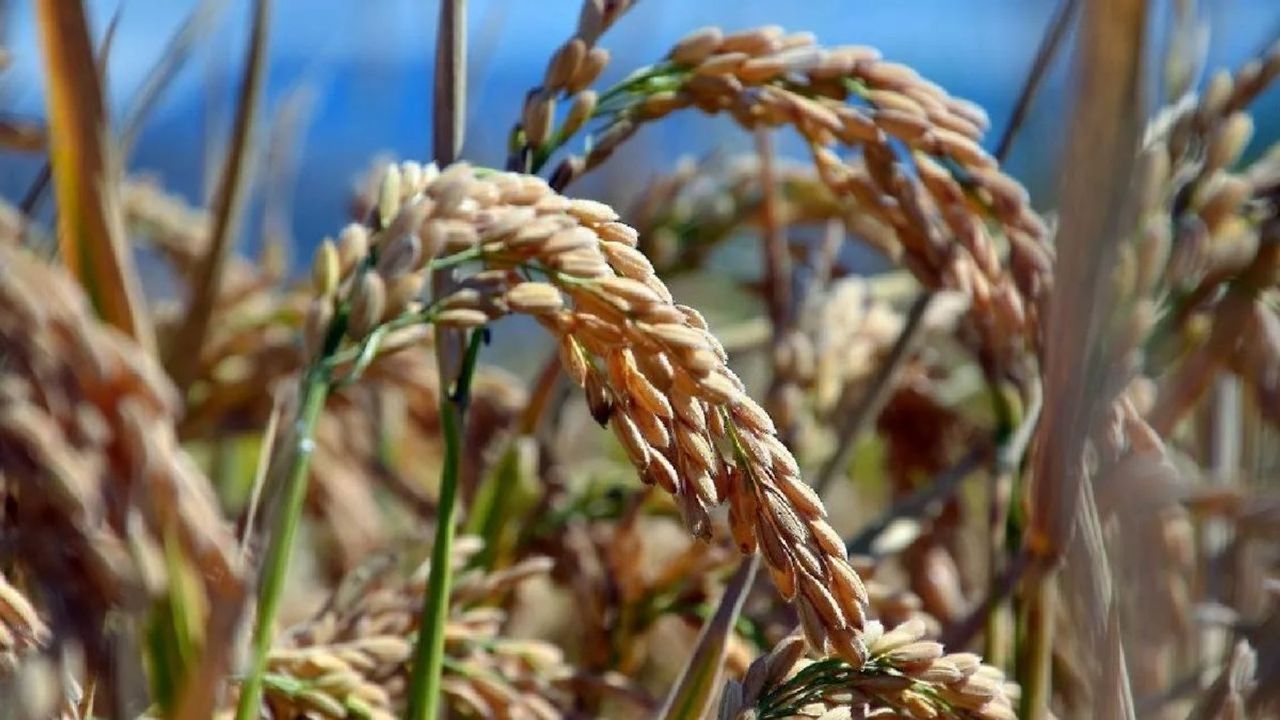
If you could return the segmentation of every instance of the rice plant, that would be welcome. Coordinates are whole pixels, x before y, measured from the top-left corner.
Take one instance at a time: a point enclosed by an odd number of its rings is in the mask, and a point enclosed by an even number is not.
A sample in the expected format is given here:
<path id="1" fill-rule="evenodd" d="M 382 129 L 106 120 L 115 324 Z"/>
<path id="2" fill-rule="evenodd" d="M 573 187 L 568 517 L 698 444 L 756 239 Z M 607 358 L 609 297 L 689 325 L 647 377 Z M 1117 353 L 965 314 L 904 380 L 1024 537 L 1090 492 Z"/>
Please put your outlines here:
<path id="1" fill-rule="evenodd" d="M 1196 83 L 1208 25 L 1194 2 L 1062 0 L 1006 120 L 869 45 L 824 44 L 822 33 L 763 26 L 694 28 L 635 67 L 617 67 L 609 34 L 638 20 L 637 0 L 584 0 L 576 17 L 549 3 L 569 39 L 526 37 L 547 58 L 539 85 L 482 111 L 510 128 L 503 147 L 475 148 L 474 35 L 464 0 L 440 1 L 431 69 L 431 156 L 374 159 L 351 187 L 349 219 L 322 237 L 287 243 L 280 147 L 263 148 L 272 29 L 291 20 L 268 0 L 250 2 L 229 132 L 219 140 L 206 203 L 192 203 L 155 178 L 125 171 L 142 122 L 220 18 L 219 0 L 197 2 L 122 115 L 108 93 L 114 20 L 100 39 L 81 0 L 34 0 L 32 24 L 46 111 L 34 119 L 0 111 L 0 157 L 39 161 L 26 193 L 0 200 L 0 700 L 4 718 L 443 718 L 1246 718 L 1280 713 L 1280 631 L 1274 482 L 1280 399 L 1280 150 L 1254 141 L 1280 68 L 1280 41 Z M 1071 65 L 1055 192 L 1041 192 L 1004 166 L 1056 63 Z M 696 111 L 733 129 L 734 149 L 627 173 L 622 194 L 594 182 L 659 127 Z M 254 199 L 267 204 L 261 251 L 248 251 Z M 274 143 L 292 140 L 294 106 L 277 109 Z"/>

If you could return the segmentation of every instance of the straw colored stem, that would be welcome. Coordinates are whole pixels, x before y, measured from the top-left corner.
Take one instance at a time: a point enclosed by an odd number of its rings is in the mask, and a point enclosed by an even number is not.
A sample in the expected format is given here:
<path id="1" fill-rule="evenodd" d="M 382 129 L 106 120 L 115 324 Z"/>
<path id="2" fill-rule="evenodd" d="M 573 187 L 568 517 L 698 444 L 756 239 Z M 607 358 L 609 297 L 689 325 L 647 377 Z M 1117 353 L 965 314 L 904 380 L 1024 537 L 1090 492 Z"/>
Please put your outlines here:
<path id="1" fill-rule="evenodd" d="M 64 263 L 78 279 L 99 316 L 137 341 L 144 351 L 152 351 L 155 340 L 136 270 L 127 246 L 119 199 L 119 164 L 112 145 L 107 142 L 108 120 L 100 75 L 91 44 L 84 3 L 48 0 L 35 4 L 42 50 L 50 81 L 47 96 L 52 177 L 58 204 L 59 246 Z"/>
<path id="2" fill-rule="evenodd" d="M 1053 583 L 1057 573 L 1052 570 L 1043 573 L 1038 572 L 1030 578 L 1030 590 L 1026 599 L 1026 610 L 1024 631 L 1027 644 L 1019 668 L 1023 691 L 1019 716 L 1031 720 L 1042 720 L 1050 716 L 1049 707 L 1051 688 L 1051 666 L 1056 594 Z"/>
<path id="3" fill-rule="evenodd" d="M 437 34 L 436 61 L 433 90 L 433 155 L 442 168 L 458 158 L 464 141 L 466 102 L 466 0 L 445 0 L 440 6 Z"/>
<path id="4" fill-rule="evenodd" d="M 775 155 L 769 130 L 762 128 L 755 132 L 757 153 L 760 159 L 761 186 L 763 195 L 762 210 L 764 219 L 763 246 L 765 286 L 769 315 L 774 328 L 775 340 L 785 331 L 790 323 L 791 289 L 791 273 L 786 234 L 780 215 L 778 189 L 775 178 Z"/>
<path id="5" fill-rule="evenodd" d="M 1025 542 L 1035 565 L 1027 589 L 1026 660 L 1022 663 L 1023 715 L 1034 720 L 1047 716 L 1051 690 L 1049 681 L 1055 578 L 1079 518 L 1085 474 L 1080 462 L 1086 439 L 1104 402 L 1107 362 L 1100 342 L 1104 316 L 1111 304 L 1112 289 L 1107 282 L 1127 210 L 1124 204 L 1139 138 L 1146 3 L 1142 0 L 1091 0 L 1084 5 L 1078 36 L 1077 84 L 1062 194 L 1062 225 L 1058 235 L 1058 259 L 1044 353 L 1045 404 L 1034 461 L 1029 526 Z M 1082 568 L 1082 572 L 1097 572 L 1098 568 Z"/>
<path id="6" fill-rule="evenodd" d="M 224 273 L 241 219 L 249 187 L 249 172 L 256 121 L 266 75 L 271 0 L 256 0 L 253 7 L 253 21 L 234 125 L 224 172 L 215 199 L 214 223 L 208 247 L 199 264 L 186 318 L 173 343 L 167 350 L 167 364 L 178 387 L 184 390 L 196 376 L 203 346 L 212 320 Z"/>

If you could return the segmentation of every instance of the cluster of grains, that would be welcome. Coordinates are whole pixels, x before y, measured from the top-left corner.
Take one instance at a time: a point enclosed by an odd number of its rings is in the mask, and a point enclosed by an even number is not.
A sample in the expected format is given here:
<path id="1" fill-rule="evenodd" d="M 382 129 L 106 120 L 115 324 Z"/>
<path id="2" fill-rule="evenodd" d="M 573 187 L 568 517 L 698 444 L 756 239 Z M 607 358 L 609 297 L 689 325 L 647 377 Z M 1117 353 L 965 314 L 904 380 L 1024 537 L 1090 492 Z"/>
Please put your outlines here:
<path id="1" fill-rule="evenodd" d="M 1026 352 L 1038 349 L 1038 320 L 1050 278 L 1045 225 L 1029 205 L 1025 188 L 1004 173 L 979 144 L 987 125 L 985 114 L 975 105 L 953 97 L 906 66 L 882 60 L 875 49 L 857 46 L 821 48 L 810 33 L 788 34 L 776 26 L 728 34 L 713 27 L 696 31 L 675 45 L 665 62 L 638 71 L 609 93 L 606 124 L 585 157 L 565 159 L 552 178 L 556 188 L 602 162 L 640 127 L 684 108 L 728 114 L 745 128 L 792 126 L 809 142 L 818 174 L 835 196 L 856 198 L 881 235 L 892 239 L 899 258 L 926 286 L 959 290 L 972 298 L 972 321 L 983 340 L 983 361 L 994 371 L 1019 365 Z M 835 151 L 841 147 L 861 150 L 846 161 Z M 1002 263 L 1002 241 L 1008 245 L 1008 259 Z"/>
<path id="2" fill-rule="evenodd" d="M 296 341 L 298 320 L 305 307 L 306 293 L 283 291 L 284 279 L 281 269 L 268 262 L 256 263 L 239 255 L 229 260 L 214 307 L 211 326 L 184 400 L 187 405 L 178 425 L 181 439 L 263 428 L 272 405 L 272 393 L 264 392 L 295 372 L 301 363 Z M 134 241 L 149 248 L 165 261 L 176 282 L 189 287 L 206 251 L 211 221 L 206 211 L 192 207 L 148 180 L 130 180 L 122 184 L 122 206 Z M 185 310 L 172 304 L 159 303 L 154 321 L 162 341 L 172 338 L 185 319 Z"/>
<path id="3" fill-rule="evenodd" d="M 80 638 L 94 663 L 107 659 L 101 656 L 104 626 L 118 610 L 137 611 L 168 588 L 169 558 L 186 557 L 200 578 L 210 603 L 236 596 L 240 585 L 240 569 L 233 538 L 223 521 L 209 485 L 192 460 L 178 446 L 173 429 L 179 406 L 173 387 L 153 361 L 126 337 L 98 323 L 76 283 L 60 269 L 41 263 L 20 250 L 0 246 L 0 448 L 0 473 L 10 512 L 7 534 L 17 563 L 60 603 L 50 608 L 53 628 Z"/>
<path id="4" fill-rule="evenodd" d="M 1218 283 L 1243 271 L 1259 252 L 1258 221 L 1265 208 L 1253 201 L 1267 192 L 1267 159 L 1242 172 L 1233 171 L 1253 135 L 1253 120 L 1245 108 L 1280 72 L 1280 43 L 1269 55 L 1246 65 L 1234 76 L 1224 71 L 1214 76 L 1197 102 L 1185 102 L 1166 111 L 1152 126 L 1144 145 L 1136 183 L 1138 230 L 1134 239 L 1122 247 L 1116 282 L 1120 296 L 1148 296 L 1160 290 L 1190 292 L 1203 282 Z"/>
<path id="5" fill-rule="evenodd" d="M 762 169 L 757 154 L 704 163 L 683 159 L 672 173 L 656 176 L 644 189 L 627 214 L 641 232 L 641 249 L 664 276 L 701 267 L 710 252 L 739 229 L 761 224 L 763 204 Z M 870 218 L 856 197 L 835 197 L 810 164 L 776 160 L 772 173 L 776 187 L 775 221 L 787 227 L 836 221 L 842 223 L 848 233 L 890 253 L 896 252 L 897 243 L 884 225 Z"/>
<path id="6" fill-rule="evenodd" d="M 363 717 L 390 720 L 403 712 L 414 640 L 429 568 L 424 566 L 407 579 L 389 561 L 369 572 L 357 573 L 338 590 L 320 614 L 290 631 L 270 655 L 264 702 L 272 718 L 314 717 L 327 718 Z M 510 594 L 523 580 L 547 572 L 549 562 L 534 558 L 497 572 L 467 571 L 459 576 L 450 598 L 451 617 L 446 627 L 446 662 L 442 689 L 453 705 L 467 716 L 492 717 L 562 718 L 564 699 L 556 684 L 571 674 L 558 647 L 541 641 L 513 639 L 501 636 L 507 617 L 501 609 L 484 604 Z M 463 537 L 452 560 L 461 568 L 480 547 Z"/>
<path id="7" fill-rule="evenodd" d="M 715 600 L 722 579 L 740 562 L 735 548 L 724 538 L 709 543 L 691 540 L 676 520 L 642 514 L 643 493 L 635 493 L 617 519 L 565 523 L 552 540 L 538 545 L 557 561 L 553 577 L 572 593 L 574 608 L 571 630 L 576 639 L 571 648 L 582 670 L 602 676 L 612 671 L 633 669 L 670 658 L 669 648 L 664 644 L 651 642 L 652 631 L 663 621 L 676 616 L 688 622 L 691 639 L 703 622 L 697 611 Z"/>
<path id="8" fill-rule="evenodd" d="M 364 370 L 360 383 L 334 388 L 318 425 L 306 507 L 318 517 L 324 551 L 320 554 L 331 577 L 341 577 L 368 551 L 386 541 L 387 525 L 375 497 L 379 487 L 388 488 L 416 508 L 427 504 L 379 448 L 379 442 L 416 447 L 435 444 L 438 434 L 438 376 L 430 352 L 383 353 Z M 236 256 L 228 266 L 224 288 L 215 307 L 215 318 L 178 428 L 181 439 L 263 431 L 277 401 L 308 362 L 296 338 L 311 295 L 309 286 L 288 287 L 276 273 Z M 164 258 L 178 280 L 185 281 L 197 265 L 207 242 L 208 215 L 147 181 L 129 181 L 123 185 L 123 202 L 132 233 Z M 514 421 L 514 412 L 524 404 L 523 390 L 513 380 L 485 367 L 475 381 L 466 447 L 474 456 L 465 465 L 469 473 L 484 473 L 492 440 Z M 157 319 L 162 331 L 169 327 L 163 312 Z"/>
<path id="9" fill-rule="evenodd" d="M 723 692 L 719 715 L 722 720 L 791 718 L 795 717 L 840 720 L 871 717 L 925 719 L 1003 720 L 1016 718 L 1012 705 L 1019 689 L 998 670 L 971 653 L 945 653 L 941 645 L 925 638 L 923 624 L 911 621 L 886 632 L 877 621 L 867 624 L 868 657 L 864 663 L 852 666 L 836 659 L 814 661 L 803 658 L 803 643 L 793 636 L 781 642 L 773 651 L 753 662 L 742 682 L 730 681 Z"/>
<path id="10" fill-rule="evenodd" d="M 1185 639 L 1194 633 L 1194 582 L 1196 563 L 1195 527 L 1181 501 L 1185 493 L 1185 481 L 1163 447 L 1143 448 L 1140 443 L 1131 443 L 1122 456 L 1110 459 L 1096 485 L 1099 489 L 1096 499 L 1100 519 L 1113 527 L 1109 552 L 1118 577 L 1137 577 L 1140 572 L 1145 580 L 1119 596 L 1118 604 L 1127 656 L 1126 663 L 1134 694 L 1150 694 L 1175 683 L 1184 661 Z"/>
<path id="11" fill-rule="evenodd" d="M 1160 114 L 1148 129 L 1137 161 L 1127 221 L 1131 230 L 1120 242 L 1111 280 L 1117 305 L 1106 329 L 1112 376 L 1106 381 L 1114 399 L 1092 436 L 1092 453 L 1100 479 L 1094 483 L 1101 520 L 1117 540 L 1108 543 L 1117 574 L 1145 573 L 1150 580 L 1117 596 L 1130 679 L 1135 695 L 1150 695 L 1172 684 L 1182 667 L 1185 634 L 1191 631 L 1195 529 L 1182 504 L 1187 479 L 1162 442 L 1198 406 L 1221 371 L 1234 370 L 1254 391 L 1262 417 L 1274 420 L 1280 388 L 1280 327 L 1274 308 L 1275 269 L 1280 261 L 1276 152 L 1243 169 L 1238 167 L 1254 132 L 1248 107 L 1280 74 L 1280 43 L 1234 72 L 1217 72 L 1199 96 L 1189 96 Z"/>
<path id="12" fill-rule="evenodd" d="M 144 240 L 173 266 L 178 273 L 185 276 L 194 271 L 207 246 L 208 229 L 213 222 L 206 211 L 192 207 L 181 199 L 167 192 L 155 182 L 145 179 L 131 179 L 121 183 L 121 200 L 122 210 L 132 236 L 138 240 Z"/>
<path id="13" fill-rule="evenodd" d="M 883 580 L 867 573 L 874 569 L 864 571 L 860 566 L 859 571 L 865 575 L 872 613 L 883 624 L 894 626 L 909 622 L 922 624 L 928 636 L 935 637 L 941 632 L 941 625 L 937 619 L 924 610 L 924 602 L 921 597 L 905 587 L 900 582 Z"/>
<path id="14" fill-rule="evenodd" d="M 590 89 L 610 60 L 609 50 L 596 46 L 600 38 L 616 21 L 634 5 L 634 0 L 584 0 L 575 34 L 555 51 L 547 65 L 542 85 L 527 93 L 520 123 L 514 134 L 510 169 L 531 172 L 541 168 L 549 152 L 579 130 L 595 113 L 599 100 L 597 93 Z M 557 129 L 555 123 L 558 100 L 567 102 L 569 107 Z"/>
<path id="15" fill-rule="evenodd" d="M 867 280 L 855 276 L 836 281 L 817 300 L 816 312 L 808 317 L 803 327 L 810 347 L 797 351 L 797 378 L 813 395 L 815 410 L 823 414 L 833 411 L 851 387 L 860 392 L 878 367 L 901 332 L 904 324 L 903 314 Z M 966 297 L 948 292 L 933 303 L 922 320 L 923 329 L 929 338 L 939 339 L 953 333 L 959 318 L 966 309 Z"/>
<path id="16" fill-rule="evenodd" d="M 852 660 L 861 656 L 855 633 L 865 620 L 865 590 L 847 562 L 842 540 L 827 523 L 821 502 L 803 481 L 793 456 L 777 439 L 770 417 L 744 393 L 741 381 L 728 369 L 725 352 L 696 309 L 677 304 L 637 247 L 638 233 L 605 204 L 560 196 L 537 176 L 476 171 L 460 163 L 441 172 L 408 163 L 387 169 L 372 229 L 354 225 L 344 230 L 337 243 L 323 242 L 314 265 L 317 291 L 307 317 L 307 345 L 317 357 L 339 357 L 343 332 L 358 344 L 355 353 L 424 322 L 454 328 L 478 327 L 509 311 L 532 316 L 555 335 L 565 372 L 585 390 L 589 408 L 596 421 L 609 426 L 643 479 L 675 495 L 691 530 L 700 537 L 710 534 L 709 509 L 728 501 L 731 529 L 743 553 L 761 550 L 779 589 L 788 599 L 795 597 L 816 648 L 829 643 Z M 436 302 L 424 303 L 423 286 L 430 272 L 463 260 L 478 261 L 481 269 L 455 281 L 455 289 Z"/>
<path id="17" fill-rule="evenodd" d="M 990 431 L 944 399 L 949 381 L 954 388 L 955 380 L 945 369 L 921 359 L 908 363 L 899 374 L 898 384 L 876 421 L 876 430 L 885 447 L 885 472 L 895 502 L 905 502 L 923 488 L 957 472 L 962 456 L 971 457 L 974 448 L 986 447 Z M 949 628 L 970 612 L 969 585 L 963 580 L 964 530 L 985 515 L 968 507 L 954 491 L 937 496 L 929 512 L 881 533 L 873 545 L 876 551 L 894 553 L 906 576 L 906 585 L 922 600 L 924 610 Z"/>
<path id="18" fill-rule="evenodd" d="M 1280 365 L 1280 321 L 1264 291 L 1275 286 L 1273 269 L 1280 258 L 1280 152 L 1274 150 L 1245 169 L 1235 170 L 1253 134 L 1253 121 L 1246 108 L 1280 75 L 1280 42 L 1261 58 L 1249 62 L 1234 73 L 1216 73 L 1199 98 L 1191 98 L 1165 112 L 1149 129 L 1136 180 L 1137 227 L 1134 238 L 1121 247 L 1114 280 L 1118 295 L 1133 305 L 1131 327 L 1115 328 L 1120 338 L 1141 338 L 1154 327 L 1164 336 L 1147 365 L 1164 366 L 1181 348 L 1171 347 L 1167 340 L 1182 335 L 1198 341 L 1176 369 L 1165 378 L 1150 418 L 1157 431 L 1167 434 L 1206 391 L 1216 370 L 1229 362 L 1252 386 L 1267 417 L 1273 420 L 1280 387 L 1273 370 Z M 1121 342 L 1118 350 L 1136 357 L 1141 348 Z M 1167 296 L 1169 307 L 1157 326 L 1157 306 Z"/>
<path id="19" fill-rule="evenodd" d="M 22 655 L 31 650 L 46 645 L 49 639 L 49 629 L 40 618 L 31 602 L 0 573 L 0 677 L 8 676 L 15 670 Z"/>

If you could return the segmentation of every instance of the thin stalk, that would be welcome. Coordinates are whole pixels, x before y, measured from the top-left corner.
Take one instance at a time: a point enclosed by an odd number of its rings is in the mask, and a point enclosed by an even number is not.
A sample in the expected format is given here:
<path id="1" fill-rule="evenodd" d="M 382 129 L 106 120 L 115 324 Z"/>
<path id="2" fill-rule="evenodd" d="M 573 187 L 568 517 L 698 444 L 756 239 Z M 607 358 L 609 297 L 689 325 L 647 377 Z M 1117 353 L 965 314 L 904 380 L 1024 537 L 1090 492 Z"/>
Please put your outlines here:
<path id="1" fill-rule="evenodd" d="M 443 0 L 440 5 L 436 41 L 435 69 L 433 79 L 433 157 L 442 168 L 458 159 L 464 140 L 466 113 L 466 0 Z"/>
<path id="2" fill-rule="evenodd" d="M 924 325 L 923 320 L 935 296 L 934 291 L 926 291 L 919 296 L 908 311 L 904 326 L 884 362 L 879 366 L 866 391 L 857 401 L 855 405 L 842 415 L 838 421 L 836 451 L 827 460 L 816 475 L 812 485 L 819 495 L 824 494 L 830 484 L 847 466 L 859 435 L 869 422 L 873 421 L 889 398 L 891 390 L 896 386 L 898 373 L 912 355 Z"/>
<path id="3" fill-rule="evenodd" d="M 760 563 L 760 554 L 754 554 L 743 559 L 729 581 L 713 614 L 708 618 L 701 631 L 695 647 L 677 681 L 673 686 L 659 716 L 664 720 L 694 720 L 705 717 L 710 710 L 720 684 L 728 642 L 753 583 Z"/>
<path id="4" fill-rule="evenodd" d="M 1041 571 L 1031 578 L 1025 603 L 1023 635 L 1026 644 L 1019 662 L 1019 673 L 1022 684 L 1021 708 L 1018 717 L 1033 718 L 1047 717 L 1051 686 L 1051 669 L 1056 591 L 1054 583 L 1058 571 L 1050 569 Z"/>
<path id="5" fill-rule="evenodd" d="M 234 245 L 248 195 L 253 158 L 253 141 L 266 78 L 271 0 L 254 0 L 249 42 L 234 122 L 222 176 L 214 200 L 213 220 L 207 248 L 197 264 L 186 315 L 173 343 L 165 352 L 166 365 L 177 385 L 184 391 L 198 375 L 200 355 L 212 323 L 219 288 Z"/>
<path id="6" fill-rule="evenodd" d="M 452 547 L 456 529 L 457 494 L 463 445 L 463 429 L 471 382 L 475 371 L 481 342 L 487 333 L 483 329 L 472 333 L 454 391 L 442 398 L 440 410 L 445 449 L 437 514 L 436 534 L 432 552 L 428 584 L 420 617 L 419 630 L 413 657 L 406 720 L 434 720 L 438 715 L 444 659 L 445 631 L 452 580 Z"/>
<path id="7" fill-rule="evenodd" d="M 1045 77 L 1049 66 L 1056 55 L 1076 13 L 1080 0 L 1062 0 L 1050 22 L 1043 36 L 1006 127 L 1001 136 L 994 154 L 1002 163 L 1007 157 L 1018 131 L 1024 123 L 1034 99 Z"/>
<path id="8" fill-rule="evenodd" d="M 257 717 L 267 660 L 273 637 L 274 621 L 281 601 L 286 574 L 305 499 L 309 466 L 314 446 L 314 431 L 329 391 L 328 373 L 322 364 L 316 364 L 304 375 L 300 395 L 300 415 L 294 431 L 295 439 L 286 480 L 284 502 L 268 547 L 258 594 L 257 614 L 252 644 L 252 656 L 250 670 L 242 685 L 235 720 L 250 720 Z"/>

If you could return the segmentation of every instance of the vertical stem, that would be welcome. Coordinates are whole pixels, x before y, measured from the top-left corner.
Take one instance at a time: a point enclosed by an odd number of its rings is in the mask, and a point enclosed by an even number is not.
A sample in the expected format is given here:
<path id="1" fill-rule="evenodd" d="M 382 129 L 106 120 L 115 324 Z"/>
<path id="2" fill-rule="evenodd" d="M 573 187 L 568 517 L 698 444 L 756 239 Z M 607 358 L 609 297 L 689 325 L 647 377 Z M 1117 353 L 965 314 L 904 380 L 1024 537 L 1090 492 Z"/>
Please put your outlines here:
<path id="1" fill-rule="evenodd" d="M 442 0 L 438 20 L 433 93 L 433 157 L 442 168 L 457 159 L 463 145 L 466 105 L 466 0 Z"/>
<path id="2" fill-rule="evenodd" d="M 1012 619 L 1008 600 L 1000 583 L 1009 575 L 1007 566 L 1010 555 L 1008 525 L 1010 505 L 1026 446 L 1023 441 L 1015 457 L 1006 452 L 999 452 L 989 481 L 988 592 L 989 603 L 983 640 L 983 655 L 990 664 L 998 667 L 1005 666 L 1012 640 Z M 993 154 L 1002 165 L 1006 162 L 1033 103 L 1079 9 L 1080 0 L 1061 0 L 1045 31 L 1006 125 Z M 1038 388 L 1032 400 L 1037 409 L 1022 423 L 1027 440 L 1038 419 L 1040 397 Z M 1025 560 L 1025 556 L 1018 554 L 1018 560 Z"/>
<path id="3" fill-rule="evenodd" d="M 460 367 L 458 359 L 460 340 L 457 331 L 436 328 L 436 359 L 441 388 L 449 388 L 453 383 L 454 391 L 442 397 L 440 412 L 445 443 L 445 454 L 437 513 L 437 525 L 427 589 L 423 602 L 412 665 L 406 713 L 407 720 L 435 720 L 438 714 L 444 654 L 444 632 L 452 574 L 451 558 L 457 510 L 456 500 L 463 440 L 462 426 L 480 341 L 487 331 L 474 332 Z M 455 162 L 463 144 L 466 108 L 466 0 L 441 0 L 438 19 L 433 90 L 433 157 L 441 167 Z M 432 273 L 432 295 L 438 300 L 449 292 L 453 284 L 452 269 L 438 269 Z"/>
<path id="4" fill-rule="evenodd" d="M 406 720 L 434 720 L 438 715 L 444 655 L 445 625 L 448 616 L 452 577 L 452 547 L 455 534 L 457 509 L 457 490 L 463 446 L 463 424 L 480 345 L 487 331 L 482 329 L 472 334 L 454 392 L 442 397 L 440 410 L 445 451 L 438 505 L 436 534 L 432 553 L 427 590 L 424 596 L 412 665 Z"/>
<path id="5" fill-rule="evenodd" d="M 1019 661 L 1019 674 L 1022 679 L 1022 701 L 1019 716 L 1033 720 L 1041 720 L 1048 717 L 1055 606 L 1056 597 L 1054 583 L 1057 574 L 1056 570 L 1039 568 L 1033 571 L 1027 597 L 1024 633 L 1026 640 L 1025 652 Z"/>
<path id="6" fill-rule="evenodd" d="M 420 618 L 420 627 L 413 658 L 409 702 L 406 717 L 410 720 L 433 720 L 438 716 L 439 688 L 442 675 L 444 647 L 444 627 L 448 612 L 448 595 L 452 580 L 451 556 L 457 507 L 456 500 L 462 442 L 459 413 L 452 400 L 445 398 L 441 404 L 442 429 L 445 441 L 445 455 L 438 506 L 437 529 L 432 554 L 429 581 Z"/>
<path id="7" fill-rule="evenodd" d="M 1133 224 L 1133 206 L 1127 200 L 1144 109 L 1144 39 L 1147 26 L 1147 0 L 1084 0 L 1077 32 L 1075 93 L 1062 183 L 1054 287 L 1050 297 L 1043 355 L 1044 409 L 1032 465 L 1028 526 L 1024 545 L 1036 558 L 1028 586 L 1027 661 L 1021 666 L 1024 716 L 1036 720 L 1049 716 L 1054 594 L 1059 587 L 1079 598 L 1087 583 L 1065 582 L 1052 586 L 1079 525 L 1085 484 L 1091 482 L 1081 461 L 1087 438 L 1111 397 L 1104 397 L 1109 360 L 1106 350 L 1106 316 L 1115 295 L 1110 280 L 1120 238 Z M 1091 638 L 1080 647 L 1085 657 L 1102 657 Z M 1075 568 L 1086 577 L 1106 569 L 1081 566 Z"/>
<path id="8" fill-rule="evenodd" d="M 314 431 L 329 391 L 328 373 L 318 363 L 308 371 L 302 382 L 299 420 L 293 431 L 295 442 L 290 457 L 283 504 L 267 549 L 264 570 L 259 586 L 256 621 L 252 643 L 252 656 L 250 670 L 242 685 L 235 720 L 250 720 L 257 717 L 267 659 L 273 638 L 274 622 L 282 597 L 285 578 L 306 495 L 308 469 L 314 446 Z"/>
<path id="9" fill-rule="evenodd" d="M 768 310 L 776 341 L 791 325 L 792 275 L 786 230 L 782 223 L 779 193 L 776 183 L 774 151 L 769 130 L 759 129 L 756 133 L 756 148 L 760 166 L 760 180 L 762 197 L 763 231 L 763 270 Z"/>

